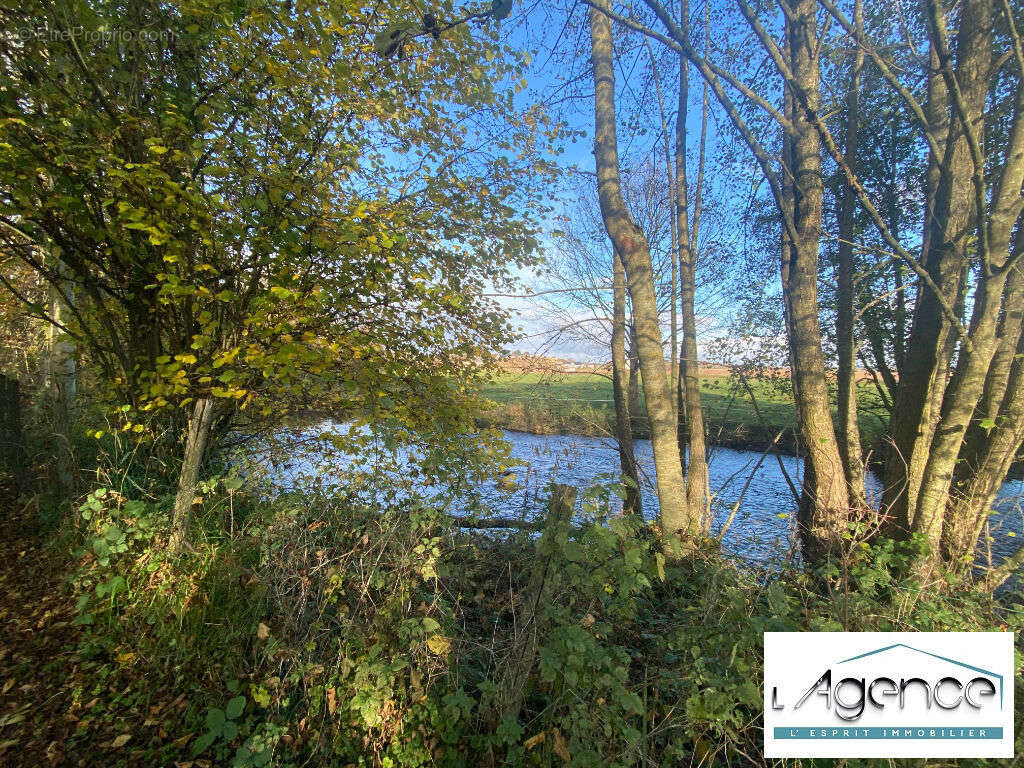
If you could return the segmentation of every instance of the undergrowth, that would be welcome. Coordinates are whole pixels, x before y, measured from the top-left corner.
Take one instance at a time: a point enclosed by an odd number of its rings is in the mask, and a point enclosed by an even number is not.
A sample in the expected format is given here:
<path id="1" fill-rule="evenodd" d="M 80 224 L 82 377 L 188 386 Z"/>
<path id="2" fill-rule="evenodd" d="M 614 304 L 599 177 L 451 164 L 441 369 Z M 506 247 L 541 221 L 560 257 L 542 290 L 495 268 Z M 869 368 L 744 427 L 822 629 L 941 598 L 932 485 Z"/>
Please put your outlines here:
<path id="1" fill-rule="evenodd" d="M 90 494 L 65 542 L 74 542 L 77 567 L 67 581 L 77 600 L 78 656 L 99 676 L 128 668 L 149 687 L 181 692 L 177 706 L 154 716 L 155 727 L 120 752 L 121 764 L 198 766 L 478 766 L 482 765 L 591 766 L 764 765 L 777 762 L 761 758 L 762 632 L 802 630 L 1022 630 L 1022 614 L 991 598 L 971 593 L 919 594 L 891 576 L 904 553 L 895 545 L 858 549 L 842 573 L 809 575 L 770 564 L 759 570 L 737 568 L 711 549 L 677 564 L 666 563 L 652 531 L 630 518 L 603 515 L 600 494 L 583 500 L 595 521 L 536 536 L 467 534 L 450 528 L 439 511 L 414 501 L 382 510 L 361 505 L 357 495 L 284 495 L 268 502 L 229 478 L 206 483 L 191 550 L 173 558 L 166 549 L 166 501 L 140 501 L 103 488 Z M 496 720 L 494 702 L 508 696 L 500 675 L 520 632 L 537 636 L 524 695 L 513 714 Z M 543 559 L 547 598 L 529 627 L 523 627 L 530 574 Z M 1024 752 L 1019 719 L 1017 752 Z"/>

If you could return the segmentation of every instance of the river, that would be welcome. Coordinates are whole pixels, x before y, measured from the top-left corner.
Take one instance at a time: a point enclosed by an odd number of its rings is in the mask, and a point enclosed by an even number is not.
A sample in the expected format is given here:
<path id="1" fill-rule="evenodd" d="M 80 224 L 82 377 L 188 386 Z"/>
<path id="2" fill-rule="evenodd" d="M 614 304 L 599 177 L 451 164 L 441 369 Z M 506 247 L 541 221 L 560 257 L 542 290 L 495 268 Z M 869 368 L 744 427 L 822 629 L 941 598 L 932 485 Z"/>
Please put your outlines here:
<path id="1" fill-rule="evenodd" d="M 762 561 L 789 553 L 794 536 L 795 501 L 785 474 L 799 487 L 803 459 L 789 456 L 762 455 L 756 452 L 714 447 L 709 462 L 710 487 L 714 495 L 712 531 L 716 536 L 743 494 L 738 509 L 723 538 L 723 548 L 740 559 Z M 618 457 L 612 439 L 567 435 L 538 435 L 505 431 L 512 458 L 520 462 L 503 482 L 484 481 L 475 488 L 492 514 L 528 518 L 543 511 L 544 487 L 551 482 L 567 483 L 583 490 L 610 479 L 618 470 Z M 326 423 L 306 429 L 305 451 L 291 450 L 288 460 L 275 462 L 257 458 L 257 463 L 263 465 L 272 483 L 280 488 L 294 488 L 314 480 L 323 486 L 325 477 L 337 480 L 367 459 L 368 453 L 363 447 L 358 458 L 340 455 L 308 438 L 323 432 L 341 432 L 348 427 Z M 1003 485 L 990 520 L 992 558 L 997 563 L 1024 542 L 1024 481 L 1010 480 Z M 657 515 L 657 499 L 653 489 L 654 470 L 650 441 L 635 440 L 635 450 L 642 482 L 644 515 L 652 520 Z M 878 481 L 871 477 L 868 493 L 876 501 L 880 490 Z M 394 464 L 395 472 L 403 472 L 402 456 Z M 430 496 L 434 490 L 421 488 Z"/>

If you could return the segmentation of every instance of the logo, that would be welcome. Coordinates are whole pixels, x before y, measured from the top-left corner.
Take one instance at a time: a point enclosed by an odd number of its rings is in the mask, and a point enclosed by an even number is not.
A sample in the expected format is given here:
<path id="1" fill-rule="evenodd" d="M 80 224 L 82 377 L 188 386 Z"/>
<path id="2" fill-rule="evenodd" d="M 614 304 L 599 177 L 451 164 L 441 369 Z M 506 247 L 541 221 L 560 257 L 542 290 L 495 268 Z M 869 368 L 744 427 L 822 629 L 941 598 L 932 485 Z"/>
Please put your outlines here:
<path id="1" fill-rule="evenodd" d="M 764 692 L 764 755 L 768 757 L 1013 757 L 1014 674 L 1013 633 L 768 633 L 764 634 L 765 663 Z"/>

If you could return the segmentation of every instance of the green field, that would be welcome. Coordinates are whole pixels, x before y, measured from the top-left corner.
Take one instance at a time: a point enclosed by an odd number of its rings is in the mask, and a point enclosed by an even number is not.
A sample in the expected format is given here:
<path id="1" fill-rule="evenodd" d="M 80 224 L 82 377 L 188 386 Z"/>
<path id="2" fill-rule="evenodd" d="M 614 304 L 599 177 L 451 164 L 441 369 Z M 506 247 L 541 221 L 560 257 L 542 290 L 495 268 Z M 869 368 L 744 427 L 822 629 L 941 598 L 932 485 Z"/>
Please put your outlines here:
<path id="1" fill-rule="evenodd" d="M 611 379 L 606 376 L 590 373 L 551 374 L 528 373 L 522 374 L 504 373 L 496 376 L 483 387 L 483 395 L 498 405 L 485 413 L 483 420 L 488 425 L 543 434 L 574 434 L 603 435 L 611 433 L 614 422 Z M 736 376 L 702 376 L 702 403 L 712 439 L 725 444 L 741 446 L 747 441 L 752 446 L 760 445 L 780 431 L 788 431 L 783 447 L 792 447 L 792 437 L 796 424 L 795 410 L 788 378 L 749 378 L 758 408 Z M 866 446 L 878 438 L 884 425 L 885 413 L 873 384 L 862 381 L 858 392 L 861 431 Z M 645 418 L 640 414 L 634 421 L 634 431 L 639 437 L 646 434 Z"/>

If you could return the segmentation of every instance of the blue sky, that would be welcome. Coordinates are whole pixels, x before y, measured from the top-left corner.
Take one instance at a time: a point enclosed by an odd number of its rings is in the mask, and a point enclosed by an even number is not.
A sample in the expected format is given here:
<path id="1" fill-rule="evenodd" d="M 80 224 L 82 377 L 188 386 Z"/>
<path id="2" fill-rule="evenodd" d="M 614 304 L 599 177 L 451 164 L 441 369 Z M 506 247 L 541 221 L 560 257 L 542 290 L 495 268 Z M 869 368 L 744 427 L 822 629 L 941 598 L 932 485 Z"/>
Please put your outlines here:
<path id="1" fill-rule="evenodd" d="M 594 118 L 593 89 L 590 72 L 587 6 L 580 4 L 535 3 L 518 5 L 501 27 L 502 41 L 531 54 L 527 88 L 517 96 L 520 104 L 539 100 L 548 104 L 551 114 L 561 120 L 572 130 L 585 133 L 575 141 L 563 141 L 559 164 L 567 171 L 561 187 L 551 190 L 557 216 L 549 219 L 550 229 L 562 228 L 557 215 L 575 216 L 577 195 L 570 186 L 590 183 L 594 169 L 592 147 Z M 664 138 L 656 93 L 648 74 L 650 52 L 637 34 L 617 37 L 616 76 L 617 106 L 620 125 L 620 150 L 624 169 L 652 157 L 664 165 Z M 550 354 L 577 359 L 606 359 L 609 354 L 603 345 L 582 345 L 572 341 L 551 344 L 547 332 L 553 329 L 549 303 L 556 300 L 566 316 L 588 316 L 590 310 L 549 294 L 545 300 L 501 298 L 527 336 L 514 347 L 519 350 L 533 352 L 543 348 Z M 691 70 L 689 107 L 687 123 L 690 149 L 689 173 L 691 185 L 696 178 L 696 147 L 700 130 L 700 103 L 702 80 Z M 674 130 L 678 81 L 673 75 L 675 54 L 654 41 L 650 51 L 667 61 L 662 86 L 670 132 Z M 713 335 L 727 323 L 727 312 L 717 311 L 704 317 L 706 335 Z M 713 111 L 709 124 L 709 166 L 714 161 L 721 138 Z M 522 273 L 523 287 L 539 292 L 553 285 L 548 277 Z M 723 195 L 722 178 L 709 169 L 714 191 L 706 194 L 706 199 Z M 553 257 L 558 250 L 558 239 L 550 234 L 544 239 L 546 252 Z M 696 26 L 704 11 L 701 3 L 690 9 Z M 723 237 L 734 239 L 731 232 Z"/>
<path id="2" fill-rule="evenodd" d="M 548 104 L 552 115 L 564 121 L 571 130 L 584 132 L 575 142 L 565 141 L 558 161 L 567 170 L 563 185 L 551 192 L 557 214 L 576 217 L 576 196 L 571 187 L 592 183 L 593 88 L 590 76 L 587 7 L 580 4 L 534 3 L 517 5 L 511 16 L 501 24 L 502 41 L 532 53 L 528 88 L 517 96 L 521 105 L 537 100 Z M 636 33 L 625 36 L 617 29 L 617 81 L 620 155 L 624 169 L 652 157 L 664 165 L 663 133 L 656 91 L 648 74 L 651 52 L 665 62 L 661 85 L 670 133 L 674 130 L 678 81 L 673 74 L 675 54 L 654 40 L 649 51 Z M 610 354 L 603 345 L 582 346 L 572 341 L 550 345 L 551 325 L 549 301 L 556 300 L 566 317 L 586 317 L 588 309 L 551 295 L 544 299 L 501 299 L 528 336 L 514 347 L 521 351 L 534 352 L 544 348 L 548 354 L 582 360 L 607 359 Z M 736 249 L 742 248 L 740 228 L 732 215 L 735 193 L 725 188 L 735 180 L 727 174 L 723 178 L 722 143 L 732 137 L 719 131 L 712 96 L 712 109 L 708 125 L 708 183 L 705 193 L 705 224 L 715 228 L 715 237 Z M 700 135 L 702 83 L 699 73 L 691 69 L 689 106 L 687 123 L 690 153 L 688 174 L 692 185 L 696 178 L 696 149 Z M 728 308 L 706 309 L 702 330 L 708 339 L 720 335 L 729 318 Z M 524 286 L 536 291 L 552 287 L 551 278 L 522 274 Z M 704 13 L 703 3 L 694 3 L 690 13 L 698 30 Z M 544 247 L 550 256 L 557 254 L 558 238 L 548 235 Z M 707 214 L 715 198 L 718 202 L 717 216 L 712 220 Z M 554 217 L 549 221 L 551 230 L 563 227 Z M 740 151 L 740 163 L 747 158 Z"/>

